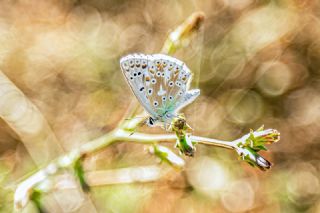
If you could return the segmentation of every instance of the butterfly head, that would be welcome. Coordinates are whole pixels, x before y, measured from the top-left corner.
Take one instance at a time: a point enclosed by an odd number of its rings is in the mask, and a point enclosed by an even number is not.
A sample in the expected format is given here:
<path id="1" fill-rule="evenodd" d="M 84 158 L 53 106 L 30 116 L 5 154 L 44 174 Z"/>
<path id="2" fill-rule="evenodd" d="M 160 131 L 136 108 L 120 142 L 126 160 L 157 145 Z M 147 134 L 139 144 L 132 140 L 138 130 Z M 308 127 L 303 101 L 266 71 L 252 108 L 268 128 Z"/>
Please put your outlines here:
<path id="1" fill-rule="evenodd" d="M 153 127 L 156 125 L 157 119 L 156 119 L 152 117 L 148 117 L 145 122 L 148 126 Z"/>
<path id="2" fill-rule="evenodd" d="M 154 127 L 160 124 L 164 124 L 163 125 L 162 127 L 166 129 L 171 125 L 170 121 L 171 121 L 173 117 L 174 116 L 169 113 L 166 113 L 158 117 L 153 117 L 151 116 L 146 119 L 144 123 L 148 125 L 150 127 Z"/>

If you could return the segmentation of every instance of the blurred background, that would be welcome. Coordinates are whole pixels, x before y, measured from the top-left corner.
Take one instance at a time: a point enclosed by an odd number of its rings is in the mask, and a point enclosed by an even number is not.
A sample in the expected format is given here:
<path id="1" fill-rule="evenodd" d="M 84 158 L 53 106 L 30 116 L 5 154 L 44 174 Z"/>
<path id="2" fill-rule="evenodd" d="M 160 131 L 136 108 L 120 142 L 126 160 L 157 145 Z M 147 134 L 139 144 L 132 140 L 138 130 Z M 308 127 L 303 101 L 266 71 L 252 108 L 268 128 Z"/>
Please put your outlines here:
<path id="1" fill-rule="evenodd" d="M 92 188 L 89 195 L 66 196 L 66 191 L 53 192 L 55 197 L 64 201 L 57 210 L 50 202 L 50 192 L 44 200 L 49 212 L 264 212 L 320 212 L 320 101 L 320 2 L 316 0 L 164 0 L 158 1 L 136 0 L 49 0 L 45 1 L 29 0 L 2 0 L 0 4 L 0 69 L 24 94 L 38 109 L 42 116 L 35 116 L 37 109 L 30 106 L 19 110 L 30 113 L 29 117 L 16 115 L 19 122 L 20 133 L 5 117 L 7 110 L 20 106 L 19 98 L 13 93 L 1 91 L 0 110 L 2 118 L 0 122 L 0 212 L 13 212 L 13 192 L 19 182 L 54 158 L 112 130 L 124 116 L 129 106 L 136 104 L 136 100 L 126 83 L 119 68 L 119 60 L 122 55 L 137 52 L 152 54 L 159 52 L 170 31 L 180 24 L 194 11 L 203 11 L 206 17 L 204 25 L 188 47 L 178 50 L 174 56 L 184 61 L 194 73 L 192 88 L 201 88 L 201 96 L 192 104 L 183 110 L 196 135 L 224 140 L 233 140 L 264 124 L 266 128 L 273 128 L 281 131 L 281 142 L 269 146 L 270 151 L 262 154 L 275 163 L 270 171 L 263 172 L 240 161 L 233 151 L 198 145 L 195 158 L 186 158 L 186 169 L 180 172 L 163 163 L 160 168 L 167 171 L 158 181 L 145 183 L 98 185 Z M 89 171 L 106 171 L 121 168 L 152 166 L 157 164 L 157 158 L 147 153 L 142 144 L 116 143 L 86 159 L 85 169 Z M 31 137 L 33 129 L 42 128 L 45 119 L 48 127 L 53 134 L 43 136 Z M 161 128 L 153 129 L 143 127 L 138 131 L 153 132 L 163 132 Z M 37 212 L 33 205 L 29 204 L 23 212 Z M 90 200 L 90 210 L 84 206 L 84 200 Z M 177 153 L 172 144 L 166 144 Z"/>

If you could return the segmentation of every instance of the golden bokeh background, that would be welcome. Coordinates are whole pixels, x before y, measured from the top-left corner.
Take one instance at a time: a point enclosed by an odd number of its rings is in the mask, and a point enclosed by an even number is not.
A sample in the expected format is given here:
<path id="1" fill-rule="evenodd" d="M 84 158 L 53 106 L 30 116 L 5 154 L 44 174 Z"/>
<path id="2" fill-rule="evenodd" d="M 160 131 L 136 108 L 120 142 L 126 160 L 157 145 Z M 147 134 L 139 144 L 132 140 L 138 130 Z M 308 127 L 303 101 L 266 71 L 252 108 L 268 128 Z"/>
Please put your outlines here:
<path id="1" fill-rule="evenodd" d="M 15 0 L 2 0 L 0 4 L 0 69 L 38 109 L 23 106 L 25 100 L 15 93 L 0 89 L 0 140 L 0 212 L 13 212 L 13 190 L 21 180 L 62 153 L 69 151 L 113 129 L 122 118 L 129 107 L 136 102 L 120 71 L 119 62 L 120 57 L 129 53 L 140 52 L 150 54 L 159 52 L 169 33 L 195 11 L 203 11 L 206 17 L 203 26 L 188 46 L 177 51 L 174 56 L 184 61 L 194 73 L 192 88 L 201 88 L 201 97 L 183 110 L 196 135 L 230 141 L 264 124 L 266 128 L 273 128 L 281 131 L 281 142 L 269 146 L 270 151 L 263 154 L 275 164 L 269 172 L 262 172 L 238 160 L 234 152 L 213 147 L 198 145 L 195 158 L 186 158 L 187 165 L 183 172 L 169 169 L 170 165 L 160 164 L 163 170 L 170 170 L 164 177 L 157 181 L 145 183 L 101 185 L 93 187 L 87 196 L 61 190 L 47 194 L 42 201 L 49 212 L 202 212 L 320 212 L 320 50 L 320 2 L 316 0 L 162 0 L 158 1 L 136 0 Z M 88 158 L 84 164 L 87 171 L 98 171 L 156 165 L 156 157 L 148 154 L 142 144 L 117 143 Z M 54 136 L 42 135 L 35 137 L 31 134 L 44 126 L 52 130 Z M 38 212 L 31 202 L 22 212 Z M 9 122 L 14 120 L 23 131 L 17 133 Z M 57 210 L 51 202 L 53 196 L 62 202 Z M 159 132 L 164 130 L 143 127 L 138 131 Z M 6 113 L 15 108 L 15 114 L 7 120 Z M 55 138 L 56 143 L 43 143 L 49 138 Z M 31 112 L 41 111 L 42 117 L 38 117 Z M 19 116 L 29 111 L 30 117 Z M 89 198 L 91 203 L 90 211 L 86 203 Z M 166 144 L 177 153 L 172 144 Z M 44 118 L 48 122 L 47 126 L 42 123 Z M 1 80 L 2 86 L 8 84 Z"/>

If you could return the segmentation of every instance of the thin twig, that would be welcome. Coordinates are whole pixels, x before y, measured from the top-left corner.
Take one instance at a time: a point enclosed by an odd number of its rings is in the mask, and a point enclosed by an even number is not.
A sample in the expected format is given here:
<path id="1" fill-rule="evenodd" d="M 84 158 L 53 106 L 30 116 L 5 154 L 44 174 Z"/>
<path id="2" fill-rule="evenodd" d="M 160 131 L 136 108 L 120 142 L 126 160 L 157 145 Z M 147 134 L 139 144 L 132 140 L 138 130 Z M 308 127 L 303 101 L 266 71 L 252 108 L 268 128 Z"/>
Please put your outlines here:
<path id="1" fill-rule="evenodd" d="M 175 134 L 149 134 L 135 132 L 132 136 L 130 131 L 120 129 L 116 129 L 116 130 L 106 134 L 98 138 L 88 142 L 83 145 L 78 149 L 70 152 L 69 153 L 58 158 L 46 167 L 40 170 L 19 184 L 16 190 L 15 195 L 15 204 L 18 209 L 26 205 L 31 192 L 32 192 L 32 188 L 36 187 L 37 185 L 51 176 L 57 174 L 58 171 L 65 168 L 70 168 L 71 165 L 83 155 L 89 155 L 103 149 L 112 143 L 119 142 L 127 142 L 147 144 L 152 144 L 158 142 L 168 142 L 175 143 L 177 139 Z M 200 144 L 222 147 L 232 149 L 234 148 L 233 142 L 222 141 L 208 138 L 195 136 L 191 136 L 192 140 Z"/>

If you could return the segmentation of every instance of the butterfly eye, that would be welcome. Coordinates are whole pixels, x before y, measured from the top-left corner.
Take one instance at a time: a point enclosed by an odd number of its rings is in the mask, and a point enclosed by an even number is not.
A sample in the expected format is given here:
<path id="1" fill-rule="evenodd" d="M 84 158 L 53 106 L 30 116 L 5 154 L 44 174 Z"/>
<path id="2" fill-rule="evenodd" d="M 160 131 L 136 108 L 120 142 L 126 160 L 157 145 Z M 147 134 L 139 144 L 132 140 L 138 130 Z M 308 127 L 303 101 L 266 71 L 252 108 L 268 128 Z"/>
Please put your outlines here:
<path id="1" fill-rule="evenodd" d="M 158 102 L 156 101 L 155 100 L 153 104 L 155 105 L 153 106 L 158 106 Z"/>
<path id="2" fill-rule="evenodd" d="M 152 126 L 154 124 L 154 120 L 150 117 L 149 120 L 149 124 Z"/>
<path id="3" fill-rule="evenodd" d="M 166 100 L 166 96 L 163 96 L 162 99 L 163 102 L 167 101 Z"/>
<path id="4" fill-rule="evenodd" d="M 169 100 L 173 100 L 173 96 L 169 96 Z"/>
<path id="5" fill-rule="evenodd" d="M 173 87 L 174 83 L 175 82 L 171 81 L 169 83 L 169 87 Z"/>
<path id="6" fill-rule="evenodd" d="M 157 77 L 160 77 L 161 75 L 162 74 L 158 71 L 156 74 Z"/>

